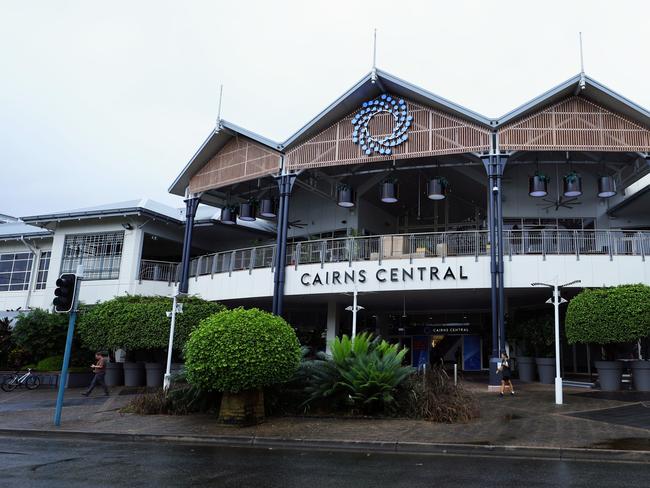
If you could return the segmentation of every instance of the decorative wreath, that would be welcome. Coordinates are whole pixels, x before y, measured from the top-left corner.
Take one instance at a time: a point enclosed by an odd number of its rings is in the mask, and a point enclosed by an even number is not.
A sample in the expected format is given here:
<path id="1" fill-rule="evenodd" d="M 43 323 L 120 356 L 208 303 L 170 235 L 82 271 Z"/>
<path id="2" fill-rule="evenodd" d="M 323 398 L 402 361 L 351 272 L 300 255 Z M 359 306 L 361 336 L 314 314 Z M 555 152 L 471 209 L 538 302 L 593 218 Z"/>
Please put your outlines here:
<path id="1" fill-rule="evenodd" d="M 406 102 L 402 99 L 396 100 L 391 96 L 383 93 L 380 97 L 362 104 L 362 108 L 353 118 L 351 122 L 354 126 L 354 130 L 352 136 L 352 140 L 355 144 L 359 144 L 366 155 L 371 155 L 375 153 L 382 155 L 390 155 L 392 152 L 392 148 L 401 144 L 407 140 L 408 136 L 407 132 L 412 122 L 413 118 L 408 112 Z M 381 113 L 387 113 L 392 115 L 395 122 L 391 134 L 384 137 L 380 137 L 372 135 L 369 130 L 369 124 L 372 118 Z"/>

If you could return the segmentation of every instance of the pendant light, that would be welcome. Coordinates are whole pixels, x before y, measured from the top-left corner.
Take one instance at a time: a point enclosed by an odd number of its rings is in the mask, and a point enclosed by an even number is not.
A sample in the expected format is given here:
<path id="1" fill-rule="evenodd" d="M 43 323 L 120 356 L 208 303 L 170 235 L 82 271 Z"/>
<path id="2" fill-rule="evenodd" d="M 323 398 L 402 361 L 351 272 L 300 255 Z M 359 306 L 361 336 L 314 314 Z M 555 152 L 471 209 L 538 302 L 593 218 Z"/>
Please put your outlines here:
<path id="1" fill-rule="evenodd" d="M 447 179 L 437 176 L 428 181 L 427 187 L 427 195 L 429 199 L 434 200 L 442 200 L 446 198 L 446 192 L 448 185 Z"/>
<path id="2" fill-rule="evenodd" d="M 608 198 L 612 197 L 617 194 L 614 178 L 611 176 L 602 176 L 598 178 L 598 197 L 603 198 Z"/>
<path id="3" fill-rule="evenodd" d="M 355 206 L 354 199 L 354 192 L 352 188 L 348 185 L 339 185 L 337 192 L 337 204 L 344 208 L 352 208 Z"/>
<path id="4" fill-rule="evenodd" d="M 386 179 L 381 185 L 381 201 L 385 203 L 394 203 L 398 202 L 398 186 L 396 180 L 392 179 Z"/>
<path id="5" fill-rule="evenodd" d="M 536 171 L 535 175 L 529 178 L 529 195 L 537 198 L 546 196 L 548 193 L 547 186 L 550 179 L 545 175 Z"/>
<path id="6" fill-rule="evenodd" d="M 563 177 L 563 196 L 570 198 L 574 198 L 582 195 L 582 183 L 581 176 L 574 171 L 572 171 Z"/>
<path id="7" fill-rule="evenodd" d="M 276 209 L 275 200 L 271 198 L 265 198 L 260 200 L 260 207 L 259 216 L 266 218 L 274 218 L 277 216 Z"/>
<path id="8" fill-rule="evenodd" d="M 249 202 L 241 203 L 239 209 L 239 216 L 240 220 L 247 221 L 256 221 L 255 213 L 256 209 L 256 203 L 252 200 L 247 201 Z"/>
<path id="9" fill-rule="evenodd" d="M 236 208 L 230 205 L 222 208 L 220 220 L 222 224 L 232 225 L 236 224 Z"/>

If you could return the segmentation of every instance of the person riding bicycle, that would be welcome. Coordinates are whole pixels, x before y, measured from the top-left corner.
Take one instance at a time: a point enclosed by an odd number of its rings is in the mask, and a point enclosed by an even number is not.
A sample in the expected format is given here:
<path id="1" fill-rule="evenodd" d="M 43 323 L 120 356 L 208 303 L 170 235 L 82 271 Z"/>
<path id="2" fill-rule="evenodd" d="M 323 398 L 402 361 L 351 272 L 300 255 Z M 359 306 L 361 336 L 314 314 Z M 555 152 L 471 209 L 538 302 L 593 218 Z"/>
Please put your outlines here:
<path id="1" fill-rule="evenodd" d="M 105 395 L 108 396 L 109 392 L 105 382 L 106 360 L 102 352 L 96 352 L 95 356 L 96 362 L 90 366 L 93 370 L 94 376 L 86 392 L 82 393 L 83 396 L 89 396 L 93 389 L 99 384 L 103 387 Z"/>

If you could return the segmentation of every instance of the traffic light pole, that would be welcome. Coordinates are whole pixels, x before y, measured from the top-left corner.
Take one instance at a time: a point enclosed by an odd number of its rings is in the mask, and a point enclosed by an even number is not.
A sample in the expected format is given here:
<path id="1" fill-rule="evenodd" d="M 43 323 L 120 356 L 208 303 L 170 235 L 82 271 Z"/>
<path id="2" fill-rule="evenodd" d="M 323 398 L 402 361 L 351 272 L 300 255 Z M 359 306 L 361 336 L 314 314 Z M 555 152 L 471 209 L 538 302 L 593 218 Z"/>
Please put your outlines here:
<path id="1" fill-rule="evenodd" d="M 74 330 L 77 314 L 79 290 L 80 285 L 83 275 L 83 266 L 79 266 L 76 274 L 77 278 L 75 284 L 74 298 L 71 310 L 69 316 L 69 321 L 65 349 L 62 367 L 59 379 L 59 385 L 54 418 L 54 426 L 60 426 L 62 409 L 68 369 L 71 353 L 72 343 L 74 335 Z"/>

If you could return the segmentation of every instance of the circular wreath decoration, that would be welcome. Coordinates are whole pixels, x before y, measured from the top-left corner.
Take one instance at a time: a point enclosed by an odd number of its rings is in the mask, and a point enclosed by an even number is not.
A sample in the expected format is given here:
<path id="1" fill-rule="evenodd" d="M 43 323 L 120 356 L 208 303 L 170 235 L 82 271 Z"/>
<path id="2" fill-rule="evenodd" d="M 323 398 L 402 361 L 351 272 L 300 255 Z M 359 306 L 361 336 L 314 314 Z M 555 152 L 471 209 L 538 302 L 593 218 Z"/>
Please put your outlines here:
<path id="1" fill-rule="evenodd" d="M 373 154 L 390 155 L 393 147 L 400 145 L 408 139 L 407 132 L 414 118 L 408 114 L 407 103 L 402 99 L 397 99 L 387 94 L 382 94 L 380 97 L 362 104 L 362 108 L 353 118 L 351 122 L 354 127 L 352 135 L 352 141 L 361 146 L 362 151 L 369 156 Z M 394 117 L 394 125 L 391 134 L 383 137 L 376 136 L 370 133 L 369 124 L 373 117 L 381 113 L 388 113 Z"/>

